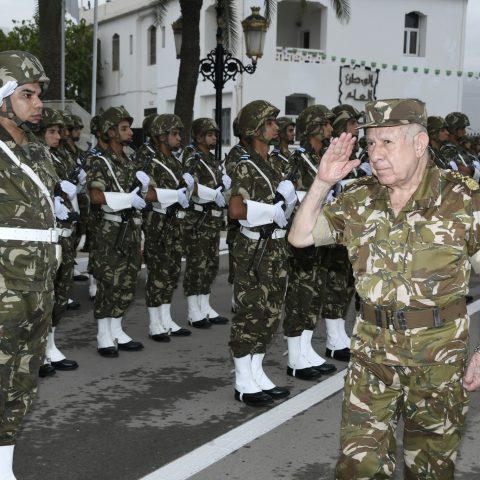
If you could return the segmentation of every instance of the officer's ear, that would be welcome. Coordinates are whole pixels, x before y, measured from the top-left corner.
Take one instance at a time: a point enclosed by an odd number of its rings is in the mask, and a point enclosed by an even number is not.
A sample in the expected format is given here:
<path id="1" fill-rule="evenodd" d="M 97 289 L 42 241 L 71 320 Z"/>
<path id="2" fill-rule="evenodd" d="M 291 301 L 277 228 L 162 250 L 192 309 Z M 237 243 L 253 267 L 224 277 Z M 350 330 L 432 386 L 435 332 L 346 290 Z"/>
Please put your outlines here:
<path id="1" fill-rule="evenodd" d="M 413 140 L 414 142 L 414 146 L 417 158 L 421 158 L 424 155 L 429 143 L 429 138 L 427 132 L 423 131 L 421 131 L 415 135 Z"/>

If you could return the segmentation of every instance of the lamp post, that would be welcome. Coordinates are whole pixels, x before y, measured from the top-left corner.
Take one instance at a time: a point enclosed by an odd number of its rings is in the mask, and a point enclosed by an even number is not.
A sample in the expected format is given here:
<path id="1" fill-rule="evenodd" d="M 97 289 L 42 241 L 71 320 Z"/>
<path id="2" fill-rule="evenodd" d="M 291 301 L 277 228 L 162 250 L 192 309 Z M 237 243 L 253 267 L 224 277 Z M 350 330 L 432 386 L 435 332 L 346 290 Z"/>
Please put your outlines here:
<path id="1" fill-rule="evenodd" d="M 236 78 L 237 74 L 247 73 L 251 74 L 255 72 L 258 58 L 262 58 L 267 26 L 267 21 L 259 12 L 261 7 L 251 7 L 253 13 L 243 20 L 242 24 L 245 40 L 246 54 L 253 62 L 249 65 L 244 65 L 239 59 L 235 58 L 229 50 L 224 47 L 223 29 L 224 14 L 223 0 L 217 0 L 216 9 L 217 30 L 216 37 L 216 48 L 209 53 L 206 57 L 200 60 L 199 72 L 202 76 L 204 81 L 208 79 L 213 83 L 216 92 L 215 105 L 215 120 L 220 130 L 215 153 L 217 160 L 221 161 L 222 149 L 222 93 L 225 83 Z M 171 25 L 174 33 L 177 58 L 180 58 L 182 22 L 180 18 Z"/>

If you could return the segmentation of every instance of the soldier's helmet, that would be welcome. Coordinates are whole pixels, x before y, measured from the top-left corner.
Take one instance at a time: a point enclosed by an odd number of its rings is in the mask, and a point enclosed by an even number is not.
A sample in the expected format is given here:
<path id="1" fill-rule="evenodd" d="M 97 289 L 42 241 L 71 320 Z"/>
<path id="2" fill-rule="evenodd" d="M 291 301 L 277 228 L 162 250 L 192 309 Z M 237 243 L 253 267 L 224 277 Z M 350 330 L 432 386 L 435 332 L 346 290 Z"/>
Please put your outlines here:
<path id="1" fill-rule="evenodd" d="M 333 108 L 332 107 L 332 112 L 335 116 L 332 122 L 333 132 L 334 136 L 339 136 L 342 132 L 346 131 L 347 127 L 348 121 L 354 119 L 358 121 L 362 116 L 362 112 L 361 112 L 354 107 L 350 105 L 346 104 L 340 104 Z"/>
<path id="2" fill-rule="evenodd" d="M 270 118 L 275 118 L 276 120 L 280 110 L 268 102 L 263 100 L 255 100 L 244 106 L 240 112 L 238 118 L 239 134 L 244 137 L 250 137 L 254 136 L 258 129 Z"/>
<path id="3" fill-rule="evenodd" d="M 130 127 L 133 122 L 133 117 L 131 117 L 128 111 L 122 106 L 117 107 L 111 107 L 106 110 L 101 114 L 100 123 L 100 128 L 102 133 L 106 133 L 110 128 L 114 127 L 124 120 L 128 121 Z"/>
<path id="4" fill-rule="evenodd" d="M 153 122 L 158 115 L 157 113 L 151 113 L 145 117 L 142 123 L 142 128 L 144 135 L 150 136 L 151 134 L 150 130 Z"/>
<path id="5" fill-rule="evenodd" d="M 196 119 L 192 122 L 191 127 L 191 137 L 194 141 L 198 136 L 205 135 L 211 131 L 220 132 L 219 128 L 215 121 L 210 118 L 203 117 Z"/>
<path id="6" fill-rule="evenodd" d="M 319 104 L 310 106 L 303 110 L 298 117 L 296 125 L 296 136 L 297 140 L 301 140 L 310 135 L 321 126 L 334 120 L 335 116 L 332 111 L 325 106 Z"/>
<path id="7" fill-rule="evenodd" d="M 468 116 L 461 112 L 450 112 L 445 118 L 446 123 L 448 129 L 450 133 L 454 133 L 456 130 L 465 128 L 471 125 Z"/>
<path id="8" fill-rule="evenodd" d="M 75 124 L 72 114 L 66 111 L 62 111 L 61 113 L 63 117 L 64 123 L 65 128 L 66 128 L 70 130 L 74 128 Z"/>
<path id="9" fill-rule="evenodd" d="M 285 116 L 281 116 L 283 117 L 277 117 L 276 121 L 279 128 L 279 133 L 283 131 L 289 126 L 295 126 L 295 121 L 289 117 Z"/>
<path id="10" fill-rule="evenodd" d="M 239 116 L 240 112 L 239 112 L 232 122 L 232 126 L 233 134 L 234 136 L 239 138 L 241 134 L 240 133 L 238 124 Z"/>
<path id="11" fill-rule="evenodd" d="M 427 129 L 428 133 L 430 136 L 434 135 L 444 128 L 447 128 L 447 124 L 444 118 L 440 116 L 428 116 L 427 121 Z"/>
<path id="12" fill-rule="evenodd" d="M 60 111 L 48 107 L 44 107 L 42 113 L 42 118 L 39 124 L 40 129 L 44 130 L 52 126 L 57 125 L 61 128 L 65 127 L 64 126 L 64 121 L 63 116 Z"/>
<path id="13" fill-rule="evenodd" d="M 0 52 L 0 88 L 10 81 L 16 81 L 19 86 L 26 84 L 39 82 L 43 92 L 47 90 L 50 81 L 46 74 L 42 65 L 36 57 L 30 53 L 23 51 L 12 50 Z"/>
<path id="14" fill-rule="evenodd" d="M 184 127 L 180 117 L 174 114 L 161 114 L 156 117 L 153 122 L 151 126 L 150 131 L 152 136 L 156 136 L 166 134 L 174 129 L 183 129 Z"/>
<path id="15" fill-rule="evenodd" d="M 75 114 L 71 114 L 71 115 L 73 122 L 74 127 L 72 128 L 78 128 L 83 129 L 84 127 L 83 121 L 82 121 L 81 117 Z"/>
<path id="16" fill-rule="evenodd" d="M 100 133 L 100 115 L 96 115 L 92 117 L 90 121 L 90 132 L 92 135 L 96 135 L 99 131 Z"/>

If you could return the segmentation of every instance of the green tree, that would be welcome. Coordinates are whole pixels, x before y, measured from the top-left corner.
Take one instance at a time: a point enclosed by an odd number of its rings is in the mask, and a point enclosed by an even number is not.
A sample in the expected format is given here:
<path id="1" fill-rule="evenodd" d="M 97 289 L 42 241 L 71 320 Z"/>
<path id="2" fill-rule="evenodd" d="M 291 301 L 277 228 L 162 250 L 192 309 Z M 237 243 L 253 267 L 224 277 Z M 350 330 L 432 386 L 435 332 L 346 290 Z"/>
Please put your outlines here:
<path id="1" fill-rule="evenodd" d="M 175 105 L 175 114 L 179 115 L 185 127 L 185 136 L 189 135 L 199 71 L 200 57 L 200 47 L 199 43 L 200 35 L 200 12 L 203 5 L 203 0 L 180 0 L 180 4 L 182 20 L 182 44 L 180 56 L 180 63 Z M 222 3 L 224 14 L 224 22 L 223 35 L 226 47 L 234 53 L 238 38 L 238 25 L 236 9 L 237 0 L 217 0 L 216 4 Z M 350 17 L 350 0 L 331 0 L 332 6 L 335 10 L 337 18 L 342 22 L 348 22 Z M 157 8 L 157 22 L 161 23 L 168 4 L 170 0 L 154 0 L 151 4 Z M 266 19 L 270 23 L 275 13 L 277 0 L 264 0 L 264 10 Z M 299 8 L 306 8 L 307 0 L 299 0 Z"/>

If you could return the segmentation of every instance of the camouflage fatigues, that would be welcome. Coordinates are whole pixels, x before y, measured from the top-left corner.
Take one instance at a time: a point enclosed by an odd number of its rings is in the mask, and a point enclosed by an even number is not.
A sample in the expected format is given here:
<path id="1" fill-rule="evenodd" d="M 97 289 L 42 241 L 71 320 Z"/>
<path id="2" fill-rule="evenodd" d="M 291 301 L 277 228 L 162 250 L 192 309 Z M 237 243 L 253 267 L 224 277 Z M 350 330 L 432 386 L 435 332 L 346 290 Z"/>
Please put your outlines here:
<path id="1" fill-rule="evenodd" d="M 185 296 L 210 294 L 212 285 L 219 269 L 219 251 L 220 231 L 224 223 L 223 210 L 213 202 L 209 204 L 197 204 L 198 199 L 195 195 L 191 198 L 197 208 L 202 208 L 203 211 L 191 210 L 187 211 L 184 223 L 184 248 L 186 263 L 183 285 Z M 184 170 L 192 175 L 197 183 L 216 189 L 221 184 L 222 176 L 222 170 L 213 154 L 203 154 L 192 146 L 187 146 L 183 153 L 183 160 Z M 195 169 L 191 171 L 194 160 L 193 154 L 196 152 L 200 153 L 203 162 L 198 162 Z M 209 168 L 214 175 L 210 173 Z"/>
<path id="2" fill-rule="evenodd" d="M 473 159 L 469 153 L 460 146 L 455 144 L 451 142 L 445 142 L 440 149 L 440 154 L 446 163 L 454 162 L 457 166 L 462 165 L 467 167 L 474 168 Z"/>
<path id="3" fill-rule="evenodd" d="M 141 241 L 140 214 L 135 210 L 126 230 L 123 246 L 119 246 L 120 235 L 125 227 L 125 223 L 106 219 L 104 214 L 98 216 L 98 223 L 95 228 L 96 240 L 94 244 L 94 260 L 92 266 L 93 274 L 97 282 L 97 291 L 94 302 L 94 319 L 100 319 L 110 317 L 117 318 L 123 316 L 133 299 L 137 281 L 137 277 L 141 264 L 140 246 Z M 95 188 L 103 192 L 119 192 L 118 187 L 104 159 L 100 156 L 91 157 L 90 165 L 87 175 L 87 189 Z M 118 157 L 110 148 L 101 154 L 110 163 L 118 183 L 127 194 L 135 184 L 135 164 L 125 157 Z M 129 217 L 129 210 L 112 214 L 117 216 L 123 213 Z M 135 218 L 139 224 L 134 222 Z"/>
<path id="4" fill-rule="evenodd" d="M 395 417 L 401 413 L 405 421 L 404 444 L 407 478 L 453 478 L 453 465 L 467 407 L 467 398 L 461 384 L 466 358 L 468 341 L 468 320 L 466 314 L 437 327 L 433 326 L 433 307 L 444 307 L 467 294 L 470 271 L 469 258 L 479 250 L 479 226 L 480 196 L 476 182 L 455 172 L 443 171 L 429 163 L 420 184 L 412 197 L 395 218 L 386 188 L 373 177 L 365 177 L 354 184 L 334 202 L 325 208 L 320 218 L 326 218 L 337 241 L 347 247 L 355 275 L 357 291 L 364 302 L 391 311 L 424 309 L 426 315 L 432 315 L 432 327 L 398 329 L 381 327 L 368 323 L 358 315 L 352 338 L 351 359 L 346 380 L 341 436 L 342 455 L 337 465 L 337 478 L 388 478 L 393 468 L 392 452 L 395 448 L 391 431 L 395 425 Z M 321 222 L 317 221 L 313 235 L 316 243 L 323 243 L 322 231 Z"/>
<path id="5" fill-rule="evenodd" d="M 257 242 L 240 233 L 236 237 L 233 245 L 233 249 L 236 265 L 234 284 L 234 299 L 238 310 L 233 317 L 229 344 L 234 357 L 239 358 L 249 354 L 264 353 L 278 327 L 285 296 L 287 274 L 286 263 L 288 255 L 288 251 L 285 238 L 270 240 L 259 270 L 259 281 L 252 272 L 248 271 Z M 256 152 L 249 149 L 250 160 L 255 163 L 271 182 L 272 190 L 256 168 L 248 161 L 244 160 L 239 162 L 234 172 L 232 180 L 232 196 L 241 196 L 246 200 L 250 200 L 272 204 L 276 187 L 283 177 L 282 172 L 274 168 L 269 161 L 263 160 Z M 257 227 L 249 229 L 257 232 L 261 229 Z"/>
<path id="6" fill-rule="evenodd" d="M 0 446 L 13 444 L 20 425 L 36 393 L 38 370 L 43 361 L 47 334 L 51 321 L 51 311 L 53 303 L 53 282 L 56 266 L 55 245 L 41 242 L 0 239 L 0 401 L 2 416 L 0 423 Z M 55 226 L 55 219 L 47 199 L 29 177 L 7 157 L 0 148 L 0 223 L 2 227 L 25 228 L 46 230 Z M 19 160 L 33 169 L 52 194 L 57 180 L 47 149 L 32 134 L 28 135 L 29 145 L 17 146 L 5 129 L 0 128 L 0 138 L 14 153 Z"/>
<path id="7" fill-rule="evenodd" d="M 179 279 L 181 268 L 181 261 L 183 250 L 183 220 L 176 215 L 172 218 L 165 213 L 160 212 L 160 204 L 154 203 L 153 210 L 143 213 L 142 228 L 145 236 L 144 249 L 144 259 L 147 270 L 146 292 L 146 307 L 155 307 L 164 304 L 170 304 Z M 147 159 L 151 156 L 152 151 L 144 145 L 138 150 L 136 159 L 138 168 L 148 174 L 156 187 L 170 189 L 177 189 L 182 181 L 182 168 L 180 162 L 172 156 L 168 158 L 158 150 L 154 150 L 155 156 L 149 163 Z M 144 170 L 146 163 L 148 167 Z"/>

